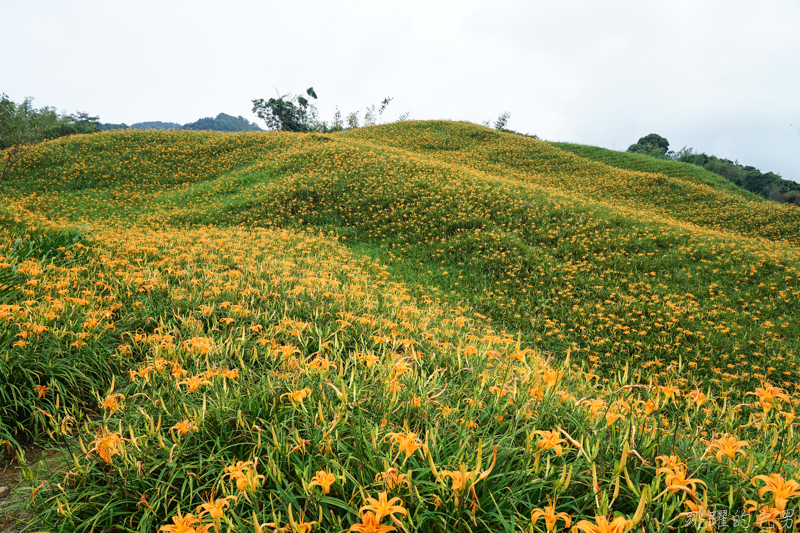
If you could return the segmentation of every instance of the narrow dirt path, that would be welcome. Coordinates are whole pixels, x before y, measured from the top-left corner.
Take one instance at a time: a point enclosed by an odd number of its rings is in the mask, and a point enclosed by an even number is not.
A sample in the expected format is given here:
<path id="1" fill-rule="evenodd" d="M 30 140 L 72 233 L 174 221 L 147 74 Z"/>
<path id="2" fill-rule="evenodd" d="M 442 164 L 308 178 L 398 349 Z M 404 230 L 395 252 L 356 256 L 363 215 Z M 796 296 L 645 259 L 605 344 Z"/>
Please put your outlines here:
<path id="1" fill-rule="evenodd" d="M 26 506 L 26 500 L 30 498 L 30 487 L 23 475 L 24 468 L 16 459 L 0 470 L 0 533 L 19 533 L 29 524 L 31 517 L 25 510 Z M 38 471 L 40 475 L 56 483 L 63 474 L 65 464 L 63 454 L 59 449 L 51 449 L 34 448 L 25 450 L 25 455 L 28 463 L 32 469 Z"/>

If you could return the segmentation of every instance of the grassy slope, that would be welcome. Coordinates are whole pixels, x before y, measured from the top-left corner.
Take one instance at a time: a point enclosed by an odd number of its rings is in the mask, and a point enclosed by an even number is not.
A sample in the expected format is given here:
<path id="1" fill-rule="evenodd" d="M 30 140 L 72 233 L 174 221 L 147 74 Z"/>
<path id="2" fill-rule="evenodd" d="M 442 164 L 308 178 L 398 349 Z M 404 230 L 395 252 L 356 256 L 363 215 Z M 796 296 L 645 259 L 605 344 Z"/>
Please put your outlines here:
<path id="1" fill-rule="evenodd" d="M 650 212 L 648 197 L 642 206 L 635 197 L 609 202 L 587 200 L 571 192 L 536 186 L 534 178 L 514 170 L 500 175 L 419 155 L 419 147 L 412 151 L 348 142 L 311 143 L 303 150 L 258 164 L 269 168 L 270 178 L 249 187 L 240 195 L 231 191 L 251 173 L 246 169 L 191 191 L 179 191 L 186 198 L 169 202 L 185 206 L 174 220 L 195 223 L 235 223 L 270 226 L 309 225 L 335 230 L 351 243 L 391 264 L 404 278 L 471 303 L 477 312 L 497 320 L 502 327 L 521 330 L 529 341 L 541 349 L 560 354 L 569 349 L 607 374 L 617 368 L 620 360 L 630 360 L 635 367 L 663 367 L 682 358 L 698 368 L 687 377 L 702 384 L 710 374 L 714 389 L 751 386 L 769 374 L 790 388 L 795 380 L 797 345 L 792 299 L 797 293 L 797 248 L 741 236 L 764 228 L 756 226 L 741 227 L 732 215 L 723 233 Z M 707 204 L 692 204 L 678 211 L 678 197 L 672 195 L 670 207 L 684 219 L 712 220 L 715 229 L 721 226 Z M 758 210 L 765 218 L 780 219 L 769 203 L 746 204 L 745 208 Z M 714 201 L 738 202 L 716 191 Z M 624 174 L 607 178 L 620 180 L 619 187 L 632 176 Z M 790 226 L 780 225 L 780 237 L 789 236 Z"/>
<path id="2" fill-rule="evenodd" d="M 797 211 L 674 177 L 620 170 L 561 151 L 549 144 L 468 124 L 427 122 L 395 124 L 329 136 L 276 134 L 216 138 L 211 134 L 147 133 L 147 142 L 158 147 L 161 134 L 172 152 L 190 160 L 196 171 L 176 179 L 163 164 L 140 164 L 101 188 L 87 189 L 80 172 L 97 174 L 135 156 L 124 153 L 129 133 L 120 136 L 112 159 L 102 155 L 102 148 L 78 140 L 64 141 L 67 151 L 88 161 L 89 170 L 72 171 L 63 183 L 71 192 L 34 201 L 52 213 L 83 221 L 96 205 L 95 216 L 124 213 L 149 223 L 203 224 L 281 227 L 310 226 L 335 231 L 348 243 L 390 264 L 397 275 L 441 297 L 466 301 L 504 328 L 521 330 L 527 341 L 545 351 L 562 354 L 567 350 L 606 375 L 618 368 L 620 360 L 630 361 L 637 373 L 652 366 L 661 369 L 680 360 L 690 361 L 695 371 L 687 375 L 690 382 L 708 383 L 715 389 L 746 389 L 768 376 L 791 389 L 797 381 L 798 325 L 793 319 L 793 300 L 798 293 Z M 32 188 L 54 176 L 48 154 L 30 164 L 37 177 Z M 204 147 L 222 145 L 237 157 L 220 158 Z M 139 187 L 152 181 L 166 187 Z"/>
<path id="3" fill-rule="evenodd" d="M 560 149 L 590 160 L 601 162 L 612 167 L 628 170 L 641 171 L 661 174 L 683 180 L 710 186 L 750 200 L 763 201 L 763 198 L 741 188 L 720 176 L 695 165 L 680 162 L 661 160 L 640 154 L 621 152 L 593 146 L 562 142 L 549 142 Z"/>
<path id="4" fill-rule="evenodd" d="M 263 485 L 230 507 L 234 530 L 250 531 L 252 514 L 284 524 L 287 506 L 323 522 L 323 530 L 343 531 L 359 519 L 358 503 L 384 489 L 376 478 L 390 466 L 413 475 L 415 493 L 396 488 L 409 510 L 409 530 L 516 530 L 552 494 L 575 521 L 612 510 L 632 516 L 646 484 L 653 495 L 664 488 L 655 457 L 674 453 L 687 462 L 690 473 L 708 483 L 708 501 L 740 508 L 757 490 L 727 463 L 709 462 L 704 440 L 728 431 L 751 441 L 755 466 L 748 476 L 777 471 L 796 477 L 796 453 L 787 453 L 778 464 L 776 446 L 795 446 L 784 429 L 792 420 L 770 412 L 771 429 L 753 424 L 760 405 L 728 410 L 699 392 L 742 398 L 766 377 L 796 392 L 799 330 L 794 318 L 800 260 L 796 241 L 800 224 L 781 208 L 674 177 L 615 169 L 542 143 L 468 124 L 417 121 L 331 135 L 118 132 L 59 140 L 39 147 L 25 169 L 4 186 L 0 216 L 27 225 L 87 223 L 95 243 L 78 265 L 23 266 L 24 302 L 0 309 L 3 340 L 17 343 L 5 365 L 59 353 L 58 365 L 41 375 L 53 390 L 37 399 L 34 383 L 22 387 L 35 433 L 49 427 L 43 411 L 78 415 L 80 401 L 91 403 L 92 387 L 70 390 L 68 361 L 78 353 L 101 364 L 111 358 L 126 410 L 101 410 L 107 432 L 122 427 L 126 453 L 104 463 L 98 456 L 100 426 L 77 427 L 94 452 L 75 450 L 76 480 L 63 492 L 45 482 L 33 507 L 48 528 L 126 523 L 134 531 L 157 530 L 177 509 L 192 510 L 209 491 L 235 492 L 225 467 L 257 457 Z M 491 444 L 499 446 L 496 468 L 471 496 L 453 494 L 449 478 L 438 479 L 432 469 L 485 468 Z M 645 525 L 653 531 L 685 509 L 682 491 L 648 504 Z M 561 455 L 537 443 L 556 425 L 584 443 L 588 454 L 571 447 Z M 406 424 L 429 442 L 430 457 L 418 450 L 405 459 L 395 445 Z M 620 483 L 618 461 L 624 441 L 649 462 L 629 458 L 632 481 Z M 173 365 L 209 380 L 195 395 L 168 370 Z M 338 475 L 330 496 L 307 484 L 323 468 Z M 555 368 L 566 356 L 610 381 L 566 369 L 561 385 Z M 684 394 L 668 401 L 659 387 L 622 388 L 633 381 L 677 386 Z M 306 408 L 285 396 L 307 387 L 312 393 Z M 199 426 L 182 438 L 175 427 L 185 416 Z M 0 231 L 3 244 L 17 238 L 17 227 Z M 224 381 L 219 372 L 236 368 L 240 377 Z M 106 375 L 95 388 L 111 397 Z M 0 268 L 8 265 L 8 248 L 0 247 Z M 126 379 L 129 368 L 150 376 Z M 469 302 L 470 312 L 451 303 Z M 66 500 L 73 515 L 60 513 Z"/>
<path id="5" fill-rule="evenodd" d="M 351 138 L 378 145 L 397 147 L 432 160 L 450 163 L 533 184 L 575 197 L 605 201 L 615 206 L 630 207 L 644 211 L 645 217 L 657 214 L 707 227 L 754 237 L 760 236 L 775 240 L 787 240 L 796 244 L 800 241 L 796 229 L 800 223 L 800 211 L 789 206 L 774 206 L 762 199 L 751 201 L 737 194 L 731 195 L 722 190 L 668 175 L 620 169 L 565 152 L 547 143 L 516 135 L 499 133 L 468 123 L 418 123 L 412 128 L 397 124 L 381 128 L 356 130 L 347 134 Z"/>

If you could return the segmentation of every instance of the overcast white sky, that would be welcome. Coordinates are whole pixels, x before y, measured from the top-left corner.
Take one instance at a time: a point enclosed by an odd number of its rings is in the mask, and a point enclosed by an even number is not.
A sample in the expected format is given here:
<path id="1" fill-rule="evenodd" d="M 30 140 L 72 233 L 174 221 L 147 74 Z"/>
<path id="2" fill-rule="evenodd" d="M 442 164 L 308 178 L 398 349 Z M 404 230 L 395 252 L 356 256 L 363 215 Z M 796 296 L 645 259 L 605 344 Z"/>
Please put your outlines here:
<path id="1" fill-rule="evenodd" d="M 412 119 L 495 120 L 502 111 L 510 111 L 509 128 L 546 138 L 623 150 L 648 133 L 664 135 L 676 151 L 685 145 L 800 181 L 800 0 L 625 0 L 600 2 L 596 0 L 387 1 L 249 0 L 2 0 L 3 27 L 0 36 L 0 90 L 17 102 L 30 95 L 36 107 L 53 106 L 68 112 L 86 111 L 111 124 L 155 120 L 184 123 L 223 112 L 256 121 L 250 100 L 315 87 L 321 118 L 331 120 L 337 104 L 345 115 L 394 96 L 384 118 L 390 121 L 407 111 Z"/>

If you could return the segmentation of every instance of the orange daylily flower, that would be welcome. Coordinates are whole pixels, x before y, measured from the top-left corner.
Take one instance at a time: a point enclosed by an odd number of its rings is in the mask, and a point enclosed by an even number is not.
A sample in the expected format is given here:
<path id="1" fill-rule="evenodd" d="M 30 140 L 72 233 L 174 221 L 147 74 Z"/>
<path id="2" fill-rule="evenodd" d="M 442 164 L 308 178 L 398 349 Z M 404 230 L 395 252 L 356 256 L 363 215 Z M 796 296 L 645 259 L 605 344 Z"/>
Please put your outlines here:
<path id="1" fill-rule="evenodd" d="M 177 514 L 172 517 L 173 523 L 172 525 L 167 525 L 163 526 L 158 530 L 170 533 L 196 533 L 197 529 L 193 526 L 199 523 L 198 517 L 190 513 L 185 515 L 178 509 Z"/>
<path id="2" fill-rule="evenodd" d="M 190 431 L 197 431 L 198 427 L 195 422 L 194 422 L 187 419 L 182 421 L 175 424 L 171 429 L 177 430 L 180 434 L 185 435 Z"/>
<path id="3" fill-rule="evenodd" d="M 713 449 L 717 449 L 716 456 L 717 461 L 722 462 L 722 457 L 725 456 L 735 461 L 737 452 L 745 456 L 747 452 L 742 448 L 746 447 L 750 447 L 749 443 L 746 441 L 737 440 L 733 435 L 726 435 L 711 441 L 707 453 L 713 453 Z"/>
<path id="4" fill-rule="evenodd" d="M 683 465 L 683 461 L 675 455 L 665 456 L 667 455 L 657 456 L 656 459 L 657 461 L 661 462 L 661 466 L 666 468 L 673 469 L 681 465 Z"/>
<path id="5" fill-rule="evenodd" d="M 363 523 L 352 525 L 349 530 L 350 532 L 365 533 L 387 533 L 393 531 L 397 531 L 395 527 L 387 525 L 381 525 L 376 515 L 372 512 L 366 512 L 361 519 Z"/>
<path id="6" fill-rule="evenodd" d="M 572 533 L 576 533 L 579 531 L 586 533 L 623 533 L 633 529 L 633 522 L 622 516 L 617 516 L 610 523 L 605 516 L 595 516 L 595 524 L 586 520 L 582 520 L 572 527 Z"/>
<path id="7" fill-rule="evenodd" d="M 556 430 L 555 431 L 541 430 L 537 430 L 532 433 L 531 438 L 535 435 L 539 435 L 540 439 L 537 443 L 537 449 L 542 450 L 555 449 L 557 457 L 562 455 L 562 447 L 560 443 L 564 443 L 568 442 L 560 437 L 560 433 Z"/>
<path id="8" fill-rule="evenodd" d="M 120 399 L 124 400 L 125 396 L 120 393 L 111 394 L 104 399 L 100 406 L 106 409 L 111 409 L 112 413 L 118 410 L 122 410 L 123 408 L 119 403 Z"/>
<path id="9" fill-rule="evenodd" d="M 196 391 L 201 385 L 209 385 L 212 383 L 206 379 L 199 376 L 193 376 L 179 382 L 178 381 L 178 385 L 187 385 L 187 392 L 192 393 Z"/>
<path id="10" fill-rule="evenodd" d="M 325 494 L 330 494 L 330 488 L 337 478 L 329 471 L 317 471 L 315 476 L 313 476 L 311 481 L 308 485 L 309 490 L 314 486 L 320 486 L 323 490 Z"/>
<path id="11" fill-rule="evenodd" d="M 91 442 L 90 446 L 95 445 L 88 451 L 89 455 L 93 452 L 97 452 L 101 459 L 109 465 L 113 456 L 120 453 L 116 446 L 123 440 L 119 433 L 109 433 L 108 428 L 103 428 L 101 433 L 97 433 L 97 439 Z"/>
<path id="12" fill-rule="evenodd" d="M 754 476 L 751 483 L 755 486 L 758 480 L 764 481 L 765 486 L 758 490 L 758 494 L 761 499 L 766 492 L 773 492 L 773 498 L 774 506 L 782 511 L 785 510 L 788 500 L 792 498 L 800 495 L 800 483 L 792 479 L 786 481 L 781 474 L 774 473 L 769 476 L 763 475 Z"/>
<path id="13" fill-rule="evenodd" d="M 469 482 L 477 473 L 477 471 L 468 471 L 454 470 L 456 471 L 447 470 L 441 472 L 442 478 L 449 477 L 452 481 L 451 489 L 456 493 L 467 488 L 469 486 Z"/>
<path id="14" fill-rule="evenodd" d="M 384 472 L 378 473 L 375 477 L 375 481 L 382 481 L 383 485 L 386 490 L 391 490 L 403 483 L 411 484 L 407 474 L 400 474 L 395 468 L 390 468 Z"/>
<path id="15" fill-rule="evenodd" d="M 368 353 L 364 358 L 366 366 L 369 369 L 379 361 L 379 357 L 372 353 Z"/>
<path id="16" fill-rule="evenodd" d="M 305 522 L 304 516 L 301 516 L 298 521 L 291 524 L 291 510 L 290 513 L 290 523 L 293 527 L 293 530 L 295 530 L 299 533 L 306 533 L 310 532 L 313 526 L 318 523 L 317 521 Z"/>
<path id="17" fill-rule="evenodd" d="M 148 380 L 147 375 L 155 369 L 152 365 L 147 365 L 147 366 L 138 371 L 129 370 L 129 377 L 131 381 L 135 381 L 139 377 L 143 377 Z"/>
<path id="18" fill-rule="evenodd" d="M 403 515 L 407 515 L 407 510 L 403 507 L 402 500 L 398 497 L 387 500 L 388 497 L 387 492 L 380 492 L 377 499 L 371 498 L 367 498 L 364 505 L 359 509 L 359 513 L 363 511 L 371 511 L 375 513 L 376 519 L 379 523 L 383 517 L 388 516 L 392 517 L 394 520 L 394 513 L 398 513 Z"/>
<path id="19" fill-rule="evenodd" d="M 689 398 L 698 408 L 709 399 L 701 390 L 698 389 L 689 393 Z"/>
<path id="20" fill-rule="evenodd" d="M 757 405 L 761 406 L 765 414 L 775 406 L 775 401 L 779 399 L 787 402 L 791 401 L 785 389 L 775 387 L 768 383 L 765 383 L 763 387 L 757 387 L 755 392 L 746 393 L 746 395 L 754 395 L 758 397 Z"/>
<path id="21" fill-rule="evenodd" d="M 411 456 L 415 451 L 423 446 L 422 441 L 418 438 L 416 433 L 412 432 L 406 427 L 406 431 L 401 433 L 388 433 L 387 437 L 391 438 L 392 446 L 397 443 L 398 447 L 398 451 L 405 452 L 405 457 L 407 458 Z"/>
<path id="22" fill-rule="evenodd" d="M 695 478 L 687 478 L 686 467 L 683 465 L 677 465 L 673 468 L 665 467 L 656 470 L 656 474 L 666 473 L 665 482 L 669 491 L 673 493 L 682 490 L 693 495 L 697 489 L 697 484 L 701 484 L 707 486 L 702 480 Z"/>
<path id="23" fill-rule="evenodd" d="M 544 366 L 540 372 L 542 379 L 548 388 L 553 387 L 563 376 L 565 372 L 564 370 L 559 371 L 548 366 Z"/>
<path id="24" fill-rule="evenodd" d="M 235 369 L 224 369 L 220 371 L 220 376 L 221 374 L 224 378 L 231 379 L 237 379 L 239 376 L 239 369 L 237 368 Z"/>
<path id="25" fill-rule="evenodd" d="M 206 502 L 197 507 L 196 511 L 198 514 L 198 518 L 202 519 L 206 515 L 210 516 L 215 521 L 223 518 L 225 511 L 230 505 L 230 501 L 232 498 L 235 502 L 235 497 L 229 496 L 228 497 L 218 498 L 216 499 L 212 497 Z"/>
<path id="26" fill-rule="evenodd" d="M 486 403 L 481 400 L 475 400 L 471 398 L 465 398 L 462 403 L 465 403 L 471 407 L 475 407 L 479 409 L 483 407 Z"/>
<path id="27" fill-rule="evenodd" d="M 591 416 L 597 416 L 602 409 L 606 407 L 606 402 L 601 399 L 598 398 L 594 399 L 584 399 L 577 402 L 576 405 L 584 404 L 588 405 Z"/>
<path id="28" fill-rule="evenodd" d="M 182 368 L 180 364 L 173 362 L 172 365 L 171 376 L 176 379 L 184 376 L 188 374 L 188 372 Z"/>
<path id="29" fill-rule="evenodd" d="M 650 399 L 646 401 L 648 402 L 642 402 L 642 404 L 644 408 L 644 414 L 646 417 L 648 416 L 656 410 L 659 408 L 658 404 L 651 399 Z"/>
<path id="30" fill-rule="evenodd" d="M 667 400 L 671 399 L 673 395 L 677 397 L 682 392 L 677 387 L 671 386 L 661 386 L 659 388 L 660 392 L 664 395 Z"/>
<path id="31" fill-rule="evenodd" d="M 288 397 L 293 404 L 296 403 L 302 404 L 305 398 L 309 396 L 312 392 L 310 388 L 302 388 L 304 389 L 294 391 L 287 393 L 282 394 L 280 398 L 282 402 L 284 397 Z"/>
<path id="32" fill-rule="evenodd" d="M 714 513 L 709 510 L 707 504 L 703 502 L 697 503 L 690 500 L 685 500 L 684 503 L 690 510 L 679 514 L 680 517 L 687 517 L 686 523 L 683 525 L 695 527 L 699 525 L 705 525 L 705 531 L 710 532 L 714 531 L 714 525 L 716 522 L 716 517 Z"/>
<path id="33" fill-rule="evenodd" d="M 512 399 L 515 394 L 515 390 L 513 386 L 506 384 L 500 386 L 493 386 L 489 387 L 489 391 L 496 396 L 498 400 L 501 399 L 507 395 L 511 395 Z"/>
<path id="34" fill-rule="evenodd" d="M 447 477 L 452 478 L 452 484 L 451 489 L 453 490 L 456 504 L 458 506 L 459 494 L 460 491 L 469 489 L 472 493 L 473 498 L 477 500 L 474 488 L 476 484 L 488 477 L 492 471 L 496 463 L 497 455 L 497 446 L 492 447 L 494 452 L 492 462 L 487 469 L 482 472 L 475 470 L 472 471 L 464 470 L 463 465 L 459 470 L 451 471 L 442 471 L 440 475 L 437 473 L 431 456 L 429 454 L 429 461 L 434 475 L 439 479 Z"/>
<path id="35" fill-rule="evenodd" d="M 785 509 L 781 509 L 768 505 L 764 505 L 760 507 L 758 503 L 753 500 L 747 500 L 744 505 L 744 509 L 748 514 L 753 512 L 757 513 L 756 520 L 756 525 L 762 530 L 772 531 L 775 526 L 779 531 L 783 532 L 783 526 L 781 518 L 785 520 Z"/>
<path id="36" fill-rule="evenodd" d="M 226 475 L 230 480 L 235 482 L 239 491 L 253 491 L 258 485 L 258 480 L 266 477 L 256 473 L 254 461 L 238 461 L 234 464 L 225 468 Z"/>
<path id="37" fill-rule="evenodd" d="M 556 500 L 552 500 L 548 494 L 548 505 L 543 509 L 537 508 L 532 511 L 531 517 L 531 521 L 534 525 L 540 518 L 544 518 L 547 531 L 550 532 L 554 531 L 557 520 L 562 519 L 565 523 L 564 527 L 569 528 L 571 524 L 571 517 L 565 512 L 556 513 Z"/>

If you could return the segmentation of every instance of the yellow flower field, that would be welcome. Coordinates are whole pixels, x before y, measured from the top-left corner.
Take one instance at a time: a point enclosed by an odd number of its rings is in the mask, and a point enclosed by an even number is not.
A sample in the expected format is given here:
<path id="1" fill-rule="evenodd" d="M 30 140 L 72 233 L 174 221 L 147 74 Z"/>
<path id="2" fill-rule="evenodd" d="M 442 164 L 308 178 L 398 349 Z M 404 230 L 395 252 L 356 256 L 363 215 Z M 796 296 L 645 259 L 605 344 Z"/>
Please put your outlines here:
<path id="1" fill-rule="evenodd" d="M 37 146 L 0 192 L 0 462 L 22 463 L 31 444 L 57 447 L 64 458 L 55 472 L 26 469 L 18 505 L 35 531 L 245 532 L 272 531 L 790 531 L 800 510 L 800 438 L 795 435 L 798 373 L 799 213 L 784 206 L 747 198 L 691 179 L 620 169 L 584 159 L 543 142 L 464 123 L 406 122 L 333 134 L 150 132 L 119 131 L 60 139 Z"/>

